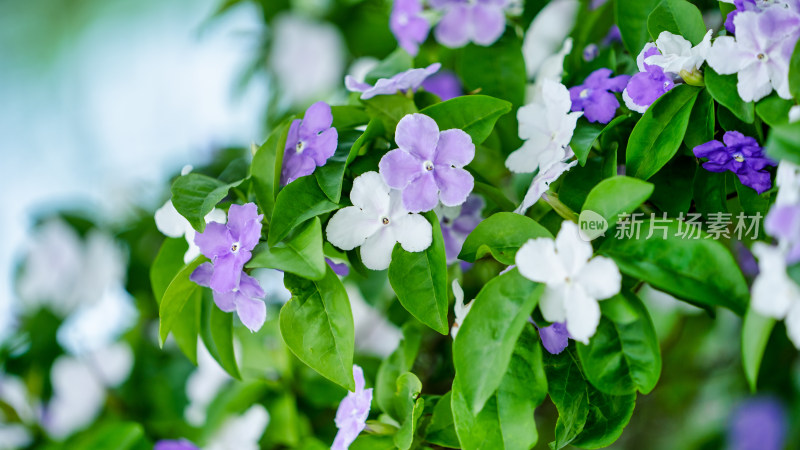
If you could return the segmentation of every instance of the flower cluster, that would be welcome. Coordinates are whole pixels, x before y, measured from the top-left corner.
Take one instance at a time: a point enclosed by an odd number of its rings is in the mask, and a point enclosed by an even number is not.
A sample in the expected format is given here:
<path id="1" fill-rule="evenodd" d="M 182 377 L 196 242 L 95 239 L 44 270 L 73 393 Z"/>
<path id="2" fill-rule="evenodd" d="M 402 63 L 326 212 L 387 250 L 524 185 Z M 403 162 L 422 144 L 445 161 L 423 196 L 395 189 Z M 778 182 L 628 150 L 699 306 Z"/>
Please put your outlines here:
<path id="1" fill-rule="evenodd" d="M 765 156 L 763 150 L 754 138 L 745 136 L 735 131 L 729 131 L 723 137 L 724 143 L 714 140 L 693 148 L 694 154 L 699 158 L 708 158 L 707 162 L 703 163 L 702 167 L 712 172 L 721 172 L 730 171 L 736 174 L 743 185 L 751 187 L 760 194 L 769 189 L 772 183 L 770 174 L 765 170 L 767 166 L 773 166 L 777 164 Z"/>

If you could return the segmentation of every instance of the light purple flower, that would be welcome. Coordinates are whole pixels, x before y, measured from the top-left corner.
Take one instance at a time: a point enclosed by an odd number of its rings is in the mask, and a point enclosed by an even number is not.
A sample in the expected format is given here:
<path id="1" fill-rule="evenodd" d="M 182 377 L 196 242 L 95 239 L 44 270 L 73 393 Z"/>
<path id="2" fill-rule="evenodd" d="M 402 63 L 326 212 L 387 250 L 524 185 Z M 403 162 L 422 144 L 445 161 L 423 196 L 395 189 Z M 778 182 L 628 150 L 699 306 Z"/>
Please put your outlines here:
<path id="1" fill-rule="evenodd" d="M 285 185 L 300 177 L 312 174 L 317 166 L 323 166 L 335 152 L 338 144 L 338 133 L 336 129 L 331 127 L 333 118 L 330 105 L 321 101 L 311 105 L 306 111 L 303 119 L 297 119 L 292 122 L 288 134 L 283 159 L 283 164 L 281 176 L 281 185 Z"/>
<path id="2" fill-rule="evenodd" d="M 256 279 L 241 271 L 238 285 L 231 290 L 222 292 L 212 289 L 215 304 L 224 312 L 231 312 L 235 311 L 244 325 L 253 332 L 258 331 L 264 324 L 266 317 L 266 304 L 262 301 L 266 294 Z M 209 287 L 214 269 L 211 263 L 204 263 L 197 267 L 189 278 L 200 286 Z"/>
<path id="3" fill-rule="evenodd" d="M 788 430 L 787 413 L 782 404 L 774 398 L 768 397 L 755 397 L 744 401 L 734 410 L 730 419 L 727 437 L 729 450 L 777 450 L 785 448 L 785 442 Z"/>
<path id="4" fill-rule="evenodd" d="M 253 202 L 242 205 L 232 204 L 229 210 L 227 224 L 211 222 L 207 225 L 203 233 L 198 233 L 195 237 L 195 244 L 199 247 L 202 254 L 211 260 L 213 267 L 209 277 L 209 286 L 214 290 L 220 292 L 229 292 L 238 287 L 240 278 L 244 265 L 251 257 L 251 251 L 259 241 L 261 233 L 263 215 L 258 215 L 256 206 Z"/>
<path id="5" fill-rule="evenodd" d="M 730 171 L 735 173 L 743 184 L 755 189 L 760 195 L 772 186 L 770 174 L 764 169 L 768 166 L 773 166 L 777 164 L 765 156 L 763 151 L 754 138 L 745 136 L 735 131 L 728 131 L 723 137 L 724 143 L 714 140 L 698 146 L 692 149 L 696 157 L 709 159 L 701 166 L 712 172 L 721 172 Z"/>
<path id="6" fill-rule="evenodd" d="M 438 73 L 428 78 L 422 83 L 422 87 L 427 91 L 436 95 L 443 101 L 445 101 L 463 95 L 463 89 L 460 80 L 452 71 L 443 70 Z"/>
<path id="7" fill-rule="evenodd" d="M 388 186 L 402 191 L 402 203 L 408 211 L 413 213 L 433 210 L 439 200 L 446 206 L 458 206 L 465 202 L 474 185 L 474 178 L 463 167 L 473 160 L 475 152 L 475 147 L 469 135 L 460 129 L 450 129 L 440 132 L 437 124 L 433 119 L 422 114 L 408 114 L 400 120 L 396 129 L 395 140 L 399 148 L 390 151 L 379 161 L 379 172 Z"/>
<path id="8" fill-rule="evenodd" d="M 462 47 L 469 42 L 484 46 L 489 46 L 499 39 L 505 29 L 506 22 L 505 9 L 508 5 L 507 0 L 477 0 L 473 1 L 457 0 L 431 0 L 431 6 L 443 12 L 443 17 L 437 25 L 434 32 L 437 41 L 443 45 L 452 48 Z"/>
<path id="9" fill-rule="evenodd" d="M 158 441 L 155 445 L 153 450 L 201 450 L 191 442 L 182 438 L 181 440 L 164 440 Z"/>
<path id="10" fill-rule="evenodd" d="M 766 233 L 778 239 L 780 243 L 786 247 L 788 253 L 786 259 L 787 264 L 793 264 L 800 261 L 800 205 L 794 205 L 786 204 L 780 205 L 776 203 L 767 214 L 764 225 Z"/>
<path id="11" fill-rule="evenodd" d="M 612 92 L 623 92 L 631 76 L 622 75 L 610 78 L 612 71 L 606 68 L 601 68 L 591 73 L 584 81 L 582 85 L 575 86 L 569 89 L 571 102 L 571 112 L 584 111 L 584 115 L 589 122 L 609 123 L 614 117 L 620 102 Z"/>
<path id="12" fill-rule="evenodd" d="M 474 195 L 470 195 L 461 207 L 445 207 L 437 208 L 437 214 L 440 219 L 440 225 L 445 246 L 445 251 L 448 263 L 454 262 L 457 258 L 467 237 L 477 226 L 483 219 L 481 213 L 485 205 L 484 201 L 480 196 Z"/>
<path id="13" fill-rule="evenodd" d="M 428 20 L 421 15 L 422 7 L 420 0 L 395 0 L 390 18 L 390 28 L 401 47 L 412 56 L 416 56 L 419 49 L 419 45 L 425 41 L 428 35 L 430 27 Z"/>
<path id="14" fill-rule="evenodd" d="M 623 92 L 623 98 L 627 107 L 632 110 L 643 114 L 651 104 L 661 96 L 673 88 L 674 84 L 672 77 L 665 73 L 661 67 L 655 65 L 647 64 L 644 60 L 655 55 L 660 55 L 658 48 L 652 43 L 648 43 L 637 58 L 637 62 L 640 72 L 632 76 Z"/>
<path id="15" fill-rule="evenodd" d="M 425 79 L 438 71 L 441 67 L 441 63 L 434 63 L 425 68 L 420 68 L 410 69 L 395 75 L 390 78 L 382 78 L 377 81 L 374 86 L 358 81 L 353 77 L 349 75 L 345 77 L 345 85 L 348 90 L 354 92 L 362 92 L 361 99 L 366 100 L 379 95 L 392 95 L 399 92 L 414 91 L 421 86 Z"/>
<path id="16" fill-rule="evenodd" d="M 551 325 L 543 328 L 538 328 L 540 337 L 542 344 L 547 351 L 552 354 L 560 354 L 569 344 L 570 335 L 566 327 L 566 323 L 560 322 L 556 322 Z"/>
<path id="17" fill-rule="evenodd" d="M 349 275 L 349 266 L 345 263 L 337 263 L 332 260 L 328 258 L 324 258 L 329 267 L 338 275 L 343 277 Z"/>
<path id="18" fill-rule="evenodd" d="M 736 0 L 730 1 L 726 3 L 733 3 L 736 9 L 728 14 L 724 26 L 729 33 L 736 33 L 736 26 L 734 20 L 739 13 L 751 11 L 759 13 L 769 8 L 777 7 L 782 9 L 786 12 L 795 13 L 800 13 L 800 1 L 796 0 Z"/>
<path id="19" fill-rule="evenodd" d="M 359 366 L 353 365 L 353 371 L 356 390 L 353 392 L 349 392 L 339 405 L 335 419 L 335 424 L 339 430 L 331 448 L 333 450 L 343 450 L 347 449 L 366 426 L 366 420 L 369 414 L 371 404 L 373 395 L 372 388 L 364 389 L 365 383 L 363 371 Z"/>

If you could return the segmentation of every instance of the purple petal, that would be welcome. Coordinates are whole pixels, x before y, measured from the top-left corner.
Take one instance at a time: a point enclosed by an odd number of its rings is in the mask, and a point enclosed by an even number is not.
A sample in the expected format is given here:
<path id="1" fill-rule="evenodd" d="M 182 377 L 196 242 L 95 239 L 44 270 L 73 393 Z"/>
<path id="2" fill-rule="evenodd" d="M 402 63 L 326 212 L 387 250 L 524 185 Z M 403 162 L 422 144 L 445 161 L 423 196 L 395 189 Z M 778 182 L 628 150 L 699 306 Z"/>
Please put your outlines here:
<path id="1" fill-rule="evenodd" d="M 570 337 L 568 332 L 564 323 L 557 322 L 547 327 L 539 328 L 540 338 L 545 349 L 552 354 L 559 354 L 568 346 Z"/>
<path id="2" fill-rule="evenodd" d="M 422 161 L 401 148 L 390 151 L 383 156 L 379 163 L 379 172 L 388 186 L 395 189 L 402 189 L 425 172 Z"/>
<path id="3" fill-rule="evenodd" d="M 749 170 L 744 173 L 737 173 L 740 181 L 743 185 L 751 187 L 759 194 L 760 194 L 770 189 L 772 185 L 770 172 L 753 170 Z"/>
<path id="4" fill-rule="evenodd" d="M 434 33 L 437 41 L 446 47 L 455 48 L 461 47 L 468 43 L 469 39 L 469 31 L 467 25 L 470 20 L 470 10 L 465 6 L 457 5 L 448 9 L 436 27 Z"/>
<path id="5" fill-rule="evenodd" d="M 320 101 L 311 105 L 306 111 L 300 126 L 299 135 L 300 139 L 306 140 L 331 127 L 333 118 L 330 105 L 322 101 Z"/>
<path id="6" fill-rule="evenodd" d="M 615 92 L 622 92 L 625 88 L 630 80 L 631 76 L 627 75 L 620 75 L 606 80 L 603 86 L 603 89 Z"/>
<path id="7" fill-rule="evenodd" d="M 584 114 L 589 122 L 597 122 L 605 124 L 609 123 L 614 117 L 619 106 L 619 102 L 614 94 L 600 90 L 595 90 L 592 94 L 589 101 L 585 102 L 584 109 Z"/>
<path id="8" fill-rule="evenodd" d="M 216 222 L 211 222 L 206 225 L 204 232 L 200 233 L 196 233 L 194 241 L 203 255 L 212 260 L 219 255 L 224 255 L 230 253 L 230 247 L 234 241 L 229 231 L 228 227 L 224 224 Z"/>
<path id="9" fill-rule="evenodd" d="M 434 172 L 434 177 L 437 185 L 440 191 L 440 199 L 445 206 L 455 206 L 463 204 L 474 187 L 474 180 L 471 174 L 464 169 L 456 167 L 442 166 L 437 166 Z"/>
<path id="10" fill-rule="evenodd" d="M 349 266 L 345 263 L 337 263 L 328 258 L 324 258 L 329 267 L 338 275 L 344 277 L 349 274 Z"/>
<path id="11" fill-rule="evenodd" d="M 319 134 L 309 138 L 307 142 L 307 147 L 303 153 L 312 158 L 317 166 L 321 166 L 325 165 L 328 159 L 335 154 L 338 143 L 338 131 L 334 128 L 328 128 Z"/>
<path id="12" fill-rule="evenodd" d="M 228 227 L 231 233 L 231 237 L 240 243 L 240 248 L 248 250 L 252 250 L 260 239 L 262 226 L 261 221 L 264 215 L 258 215 L 256 203 L 248 203 L 244 205 L 234 204 L 230 206 L 228 214 Z"/>
<path id="13" fill-rule="evenodd" d="M 213 291 L 213 297 L 214 301 L 218 308 L 224 312 L 232 312 L 236 310 L 237 301 L 239 297 L 242 297 L 241 293 L 237 291 L 233 291 L 223 292 Z"/>
<path id="14" fill-rule="evenodd" d="M 758 146 L 758 145 L 755 139 L 751 137 L 745 136 L 741 133 L 737 131 L 729 131 L 724 134 L 723 139 L 724 144 L 729 147 L 736 146 L 745 145 L 754 146 Z"/>
<path id="15" fill-rule="evenodd" d="M 724 145 L 719 141 L 713 140 L 708 142 L 695 147 L 694 146 L 693 152 L 697 158 L 708 158 L 712 155 L 724 149 Z"/>
<path id="16" fill-rule="evenodd" d="M 231 291 L 239 285 L 240 276 L 242 272 L 243 264 L 239 264 L 235 255 L 229 253 L 214 260 L 214 269 L 209 284 L 212 289 L 219 292 L 227 292 Z"/>
<path id="17" fill-rule="evenodd" d="M 491 5 L 485 5 L 478 3 L 472 7 L 471 11 L 473 31 L 473 40 L 477 45 L 489 46 L 498 40 L 505 30 L 505 14 L 502 7 Z"/>
<path id="18" fill-rule="evenodd" d="M 345 85 L 348 90 L 354 92 L 365 92 L 373 87 L 367 83 L 357 81 L 353 76 L 347 75 L 345 78 Z M 287 138 L 287 149 L 289 142 Z M 294 143 L 296 145 L 296 139 Z"/>
<path id="19" fill-rule="evenodd" d="M 262 299 L 266 296 L 265 292 L 256 279 L 250 276 L 243 272 L 240 279 L 239 290 L 246 296 L 252 299 Z"/>
<path id="20" fill-rule="evenodd" d="M 182 438 L 181 440 L 162 440 L 157 442 L 152 450 L 201 450 L 191 442 Z"/>
<path id="21" fill-rule="evenodd" d="M 766 216 L 764 224 L 765 231 L 771 236 L 781 239 L 790 238 L 794 237 L 800 233 L 800 206 L 796 205 L 774 205 Z"/>
<path id="22" fill-rule="evenodd" d="M 582 111 L 584 107 L 584 100 L 581 96 L 581 93 L 586 89 L 584 85 L 572 86 L 568 91 L 570 95 L 571 105 L 571 111 L 573 112 Z"/>
<path id="23" fill-rule="evenodd" d="M 592 72 L 584 81 L 583 85 L 590 88 L 595 89 L 607 89 L 605 85 L 609 77 L 612 73 L 611 69 L 605 68 L 601 68 Z"/>
<path id="24" fill-rule="evenodd" d="M 449 129 L 440 133 L 435 155 L 433 161 L 437 165 L 451 165 L 457 167 L 462 167 L 468 164 L 473 160 L 475 153 L 475 147 L 470 136 L 465 132 L 459 129 Z"/>
<path id="25" fill-rule="evenodd" d="M 295 150 L 297 144 L 300 138 L 299 135 L 300 126 L 302 121 L 301 119 L 296 119 L 291 122 L 290 128 L 288 132 L 284 151 L 287 153 Z"/>
<path id="26" fill-rule="evenodd" d="M 445 101 L 462 95 L 463 91 L 461 83 L 458 77 L 452 72 L 444 70 L 428 78 L 422 83 L 422 87 L 427 91 L 436 95 L 443 101 Z"/>
<path id="27" fill-rule="evenodd" d="M 304 154 L 298 154 L 293 148 L 285 153 L 283 162 L 283 166 L 281 176 L 281 185 L 284 186 L 290 183 L 298 178 L 312 174 L 317 166 L 314 159 Z"/>
<path id="28" fill-rule="evenodd" d="M 777 450 L 785 448 L 788 429 L 788 419 L 786 410 L 780 402 L 770 397 L 756 397 L 745 400 L 733 411 L 730 420 L 727 438 L 729 450 Z"/>
<path id="29" fill-rule="evenodd" d="M 398 123 L 395 136 L 395 141 L 400 148 L 410 153 L 422 161 L 432 161 L 439 137 L 439 128 L 435 121 L 431 118 L 422 114 L 415 113 L 404 116 Z"/>
<path id="30" fill-rule="evenodd" d="M 413 56 L 416 56 L 420 44 L 425 41 L 430 29 L 430 25 L 426 19 L 419 14 L 422 10 L 422 6 L 419 0 L 395 0 L 390 18 L 390 29 L 397 39 L 400 46 Z"/>
<path id="31" fill-rule="evenodd" d="M 263 301 L 249 298 L 246 296 L 239 296 L 237 300 L 236 310 L 237 314 L 244 325 L 253 332 L 257 331 L 264 325 L 266 318 L 266 305 Z"/>
<path id="32" fill-rule="evenodd" d="M 628 83 L 627 88 L 628 94 L 635 104 L 642 106 L 649 106 L 662 95 L 674 87 L 674 83 L 666 77 L 660 67 L 651 66 L 655 68 L 650 71 L 638 73 L 632 76 Z"/>
<path id="33" fill-rule="evenodd" d="M 423 174 L 410 183 L 405 188 L 402 193 L 403 206 L 410 212 L 415 213 L 423 212 L 432 210 L 438 203 L 439 191 L 433 173 L 429 172 Z"/>
<path id="34" fill-rule="evenodd" d="M 205 262 L 197 267 L 190 276 L 190 280 L 201 286 L 206 287 L 210 287 L 210 282 L 211 276 L 213 272 L 213 265 L 209 262 Z"/>
<path id="35" fill-rule="evenodd" d="M 456 260 L 466 239 L 457 234 L 451 227 L 447 226 L 446 227 L 442 221 L 441 228 L 445 248 L 445 252 L 448 263 Z"/>

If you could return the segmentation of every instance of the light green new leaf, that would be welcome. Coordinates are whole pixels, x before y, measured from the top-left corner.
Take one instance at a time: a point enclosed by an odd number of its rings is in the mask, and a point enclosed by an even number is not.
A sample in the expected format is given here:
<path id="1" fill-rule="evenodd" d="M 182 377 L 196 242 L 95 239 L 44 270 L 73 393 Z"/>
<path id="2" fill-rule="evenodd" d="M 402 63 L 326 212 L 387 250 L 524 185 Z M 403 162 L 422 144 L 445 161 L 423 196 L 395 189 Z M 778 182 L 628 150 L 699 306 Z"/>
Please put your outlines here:
<path id="1" fill-rule="evenodd" d="M 326 264 L 323 252 L 323 246 L 322 231 L 319 218 L 315 217 L 305 226 L 298 229 L 296 234 L 272 247 L 264 243 L 259 244 L 253 251 L 251 260 L 246 264 L 246 268 L 272 268 L 295 274 L 308 279 L 317 280 L 322 279 L 325 275 Z"/>
<path id="2" fill-rule="evenodd" d="M 704 73 L 705 82 L 707 90 L 715 100 L 730 111 L 741 120 L 747 123 L 753 123 L 754 119 L 754 102 L 744 102 L 738 94 L 737 85 L 737 74 L 723 75 L 719 74 L 710 67 L 706 66 Z"/>
<path id="3" fill-rule="evenodd" d="M 433 235 L 432 243 L 426 250 L 419 252 L 407 252 L 397 243 L 394 248 L 388 274 L 389 281 L 403 307 L 416 318 L 436 331 L 446 335 L 449 329 L 447 317 L 448 313 L 447 280 L 447 264 L 443 239 L 440 226 L 435 214 L 431 212 L 423 214 L 431 222 Z"/>
<path id="4" fill-rule="evenodd" d="M 507 370 L 515 345 L 543 290 L 543 286 L 526 279 L 514 269 L 489 281 L 478 294 L 472 306 L 469 314 L 461 325 L 453 346 L 453 359 L 457 378 L 461 386 L 461 393 L 469 406 L 470 411 L 475 415 L 480 412 L 487 400 L 494 394 Z"/>
<path id="5" fill-rule="evenodd" d="M 326 276 L 318 281 L 307 280 L 287 273 L 284 278 L 285 287 L 292 293 L 291 300 L 282 307 L 279 318 L 281 334 L 285 343 L 299 359 L 325 377 L 351 391 L 355 390 L 352 367 L 354 348 L 354 327 L 353 318 L 348 297 L 343 285 L 331 268 L 326 267 Z"/>
<path id="6" fill-rule="evenodd" d="M 626 157 L 627 173 L 635 177 L 645 180 L 649 178 L 657 172 L 675 155 L 683 140 L 694 103 L 700 89 L 687 85 L 679 85 L 663 95 L 651 105 L 633 129 L 627 146 Z"/>
<path id="7" fill-rule="evenodd" d="M 773 328 L 776 322 L 775 319 L 762 316 L 749 307 L 744 318 L 741 341 L 742 349 L 742 361 L 746 377 L 752 393 L 756 391 L 758 375 L 763 355 Z"/>
<path id="8" fill-rule="evenodd" d="M 205 216 L 211 212 L 218 203 L 226 197 L 230 188 L 240 185 L 242 180 L 228 184 L 208 176 L 196 173 L 190 173 L 176 179 L 171 188 L 173 205 L 178 212 L 189 221 L 193 228 L 200 232 L 204 231 L 205 225 Z"/>
<path id="9" fill-rule="evenodd" d="M 332 126 L 338 130 L 342 130 L 362 125 L 368 123 L 369 117 L 362 107 L 345 105 L 344 106 L 331 106 L 331 110 L 333 119 Z"/>
<path id="10" fill-rule="evenodd" d="M 482 221 L 468 236 L 458 257 L 466 262 L 474 262 L 488 254 L 492 255 L 497 261 L 507 265 L 515 265 L 515 255 L 519 248 L 530 239 L 541 237 L 553 238 L 552 234 L 544 227 L 529 217 L 507 212 L 499 212 Z"/>
<path id="11" fill-rule="evenodd" d="M 271 248 L 288 236 L 291 231 L 306 221 L 317 216 L 337 209 L 339 205 L 331 201 L 321 189 L 317 182 L 313 175 L 299 178 L 285 186 L 278 194 L 270 223 L 268 238 L 268 243 Z"/>
<path id="12" fill-rule="evenodd" d="M 599 214 L 608 221 L 610 228 L 616 223 L 620 214 L 632 212 L 648 199 L 653 192 L 655 185 L 642 180 L 625 176 L 616 176 L 602 180 L 590 191 L 582 207 L 583 211 L 589 210 Z"/>
<path id="13" fill-rule="evenodd" d="M 420 112 L 435 120 L 441 130 L 456 128 L 465 131 L 472 139 L 473 144 L 478 145 L 485 141 L 493 129 L 498 118 L 508 113 L 511 109 L 511 105 L 508 101 L 482 95 L 472 95 L 457 97 L 425 108 Z"/>
<path id="14" fill-rule="evenodd" d="M 511 102 L 515 107 L 524 104 L 527 80 L 525 62 L 522 51 L 522 40 L 512 33 L 507 33 L 489 47 L 473 44 L 469 44 L 459 50 L 459 56 L 456 60 L 455 70 L 464 85 L 465 90 L 470 92 L 478 90 L 482 94 L 501 99 Z"/>
<path id="15" fill-rule="evenodd" d="M 422 384 L 413 373 L 407 372 L 400 375 L 396 382 L 397 387 L 395 399 L 395 410 L 399 412 L 402 419 L 401 427 L 397 432 L 394 438 L 395 445 L 401 450 L 410 450 L 414 437 L 417 431 L 417 425 L 424 409 L 424 399 L 418 398 L 422 388 Z"/>

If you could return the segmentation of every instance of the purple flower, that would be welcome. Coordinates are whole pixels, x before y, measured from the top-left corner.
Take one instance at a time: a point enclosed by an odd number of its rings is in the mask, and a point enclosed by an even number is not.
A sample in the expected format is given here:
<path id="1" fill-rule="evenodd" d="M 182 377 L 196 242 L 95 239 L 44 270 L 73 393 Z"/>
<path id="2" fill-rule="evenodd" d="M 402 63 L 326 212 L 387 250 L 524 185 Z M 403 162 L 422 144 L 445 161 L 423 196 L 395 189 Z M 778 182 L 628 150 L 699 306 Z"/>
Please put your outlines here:
<path id="1" fill-rule="evenodd" d="M 671 77 L 665 73 L 661 67 L 645 63 L 644 60 L 651 56 L 660 55 L 657 47 L 652 43 L 648 43 L 638 57 L 637 61 L 640 71 L 629 79 L 627 86 L 623 92 L 623 98 L 628 108 L 639 113 L 644 113 L 650 105 L 662 95 L 670 90 L 674 87 L 674 83 Z"/>
<path id="2" fill-rule="evenodd" d="M 338 275 L 343 277 L 349 275 L 349 266 L 345 263 L 337 263 L 332 260 L 328 258 L 324 258 L 329 267 Z"/>
<path id="3" fill-rule="evenodd" d="M 390 28 L 400 46 L 412 56 L 416 56 L 419 49 L 419 45 L 425 41 L 428 35 L 430 28 L 429 22 L 421 14 L 423 8 L 419 0 L 395 0 L 390 18 Z"/>
<path id="4" fill-rule="evenodd" d="M 476 195 L 470 195 L 460 208 L 454 207 L 443 207 L 436 212 L 440 219 L 440 225 L 444 241 L 446 254 L 448 263 L 454 262 L 457 258 L 467 237 L 477 226 L 482 220 L 481 212 L 485 205 L 484 199 Z"/>
<path id="5" fill-rule="evenodd" d="M 317 166 L 323 166 L 330 157 L 335 153 L 338 143 L 338 133 L 336 129 L 331 127 L 333 119 L 330 106 L 326 103 L 320 101 L 311 105 L 306 111 L 303 119 L 297 119 L 292 122 L 287 137 L 286 146 L 284 152 L 281 179 L 281 185 L 285 185 L 300 177 L 312 174 Z"/>
<path id="6" fill-rule="evenodd" d="M 164 440 L 158 441 L 155 445 L 153 450 L 201 450 L 191 442 L 182 438 L 181 440 Z"/>
<path id="7" fill-rule="evenodd" d="M 465 202 L 474 185 L 474 178 L 462 167 L 473 160 L 475 148 L 469 135 L 460 129 L 451 129 L 440 132 L 436 122 L 430 117 L 420 114 L 410 114 L 402 118 L 397 125 L 395 137 L 398 148 L 385 154 L 379 163 L 379 172 L 388 186 L 402 191 L 402 203 L 408 211 L 413 213 L 433 210 L 439 200 L 446 206 L 457 206 Z"/>
<path id="8" fill-rule="evenodd" d="M 728 170 L 735 173 L 738 177 L 741 183 L 754 189 L 760 194 L 767 190 L 771 187 L 771 178 L 769 173 L 765 170 L 766 166 L 773 166 L 777 164 L 765 156 L 762 149 L 754 138 L 745 136 L 735 131 L 729 131 L 724 134 L 723 138 L 724 144 L 716 140 L 699 145 L 692 150 L 698 158 L 708 158 L 707 162 L 703 163 L 703 168 L 712 172 L 724 172 Z"/>
<path id="9" fill-rule="evenodd" d="M 785 247 L 788 252 L 786 258 L 787 264 L 793 264 L 800 261 L 800 205 L 784 204 L 775 204 L 771 209 L 767 215 L 764 223 L 765 231 L 771 236 L 777 238 L 781 245 Z"/>
<path id="10" fill-rule="evenodd" d="M 477 0 L 473 1 L 457 0 L 431 0 L 431 6 L 443 12 L 443 17 L 437 25 L 434 32 L 437 41 L 443 45 L 453 48 L 462 47 L 470 41 L 483 46 L 489 46 L 499 39 L 505 29 L 506 22 L 505 9 L 508 5 L 507 0 Z"/>
<path id="11" fill-rule="evenodd" d="M 392 95 L 398 92 L 413 91 L 420 87 L 426 78 L 435 73 L 440 69 L 441 63 L 434 63 L 425 68 L 420 68 L 410 69 L 395 75 L 388 79 L 382 78 L 377 81 L 374 86 L 364 83 L 356 81 L 356 79 L 349 75 L 345 77 L 345 84 L 347 89 L 353 92 L 362 92 L 361 99 L 366 100 L 378 95 Z"/>
<path id="12" fill-rule="evenodd" d="M 727 438 L 729 450 L 777 450 L 785 448 L 785 442 L 788 429 L 787 425 L 787 413 L 781 403 L 770 397 L 755 397 L 744 401 L 733 411 L 729 424 Z"/>
<path id="13" fill-rule="evenodd" d="M 339 430 L 331 448 L 333 450 L 345 450 L 351 445 L 361 431 L 365 430 L 367 417 L 368 417 L 373 395 L 373 389 L 364 389 L 365 383 L 363 371 L 359 366 L 354 365 L 353 370 L 356 392 L 349 392 L 339 405 L 335 419 L 335 424 Z"/>
<path id="14" fill-rule="evenodd" d="M 203 255 L 210 259 L 213 264 L 208 283 L 211 288 L 218 292 L 229 292 L 238 287 L 240 278 L 244 265 L 251 257 L 251 251 L 259 241 L 261 232 L 263 215 L 258 215 L 256 206 L 253 202 L 243 205 L 230 205 L 227 224 L 216 222 L 210 222 L 203 233 L 196 233 L 195 242 Z"/>
<path id="15" fill-rule="evenodd" d="M 566 328 L 566 324 L 562 322 L 555 322 L 552 325 L 538 329 L 542 344 L 547 351 L 552 354 L 560 354 L 569 344 L 570 335 Z"/>
<path id="16" fill-rule="evenodd" d="M 253 332 L 258 331 L 264 324 L 266 317 L 266 306 L 263 300 L 265 293 L 257 280 L 243 272 L 240 272 L 240 278 L 237 286 L 231 290 L 224 292 L 213 290 L 213 297 L 216 305 L 224 312 L 231 312 L 235 311 L 244 325 Z M 200 286 L 209 287 L 213 276 L 214 268 L 211 263 L 204 263 L 197 267 L 189 278 Z"/>
<path id="17" fill-rule="evenodd" d="M 612 71 L 606 68 L 601 68 L 591 73 L 584 81 L 582 85 L 575 86 L 569 89 L 571 102 L 571 112 L 582 111 L 589 122 L 609 123 L 613 118 L 620 103 L 612 92 L 623 92 L 631 76 L 622 75 L 610 78 Z"/>
<path id="18" fill-rule="evenodd" d="M 584 61 L 589 62 L 593 60 L 597 57 L 599 53 L 599 49 L 597 45 L 592 43 L 588 45 L 584 48 L 582 56 L 583 56 Z"/>
<path id="19" fill-rule="evenodd" d="M 443 101 L 445 101 L 462 95 L 463 91 L 461 83 L 458 77 L 452 72 L 444 70 L 428 78 L 422 83 L 422 87 L 427 91 L 436 95 Z"/>
<path id="20" fill-rule="evenodd" d="M 619 28 L 616 24 L 611 26 L 607 34 L 601 42 L 604 45 L 609 45 L 615 42 L 622 42 L 621 32 Z"/>

